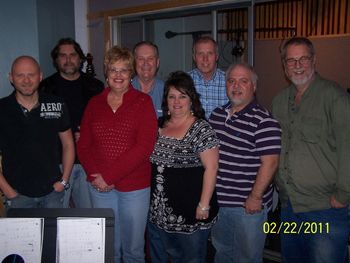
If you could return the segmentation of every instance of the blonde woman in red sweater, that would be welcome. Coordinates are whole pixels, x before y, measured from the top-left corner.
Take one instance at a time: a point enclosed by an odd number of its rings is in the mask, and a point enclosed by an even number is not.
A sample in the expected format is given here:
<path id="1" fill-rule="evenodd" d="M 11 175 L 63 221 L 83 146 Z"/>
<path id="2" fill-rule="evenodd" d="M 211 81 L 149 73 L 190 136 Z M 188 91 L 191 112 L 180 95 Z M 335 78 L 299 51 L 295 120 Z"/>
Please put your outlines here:
<path id="1" fill-rule="evenodd" d="M 115 262 L 144 262 L 144 236 L 149 206 L 151 169 L 149 159 L 155 144 L 157 131 L 157 125 L 156 116 L 151 99 L 148 95 L 134 89 L 130 83 L 133 72 L 133 56 L 128 50 L 114 45 L 106 54 L 104 61 L 106 79 L 108 86 L 102 93 L 92 98 L 85 111 L 81 126 L 81 134 L 78 144 L 78 156 L 88 176 L 90 194 L 95 208 L 113 208 L 115 215 Z"/>

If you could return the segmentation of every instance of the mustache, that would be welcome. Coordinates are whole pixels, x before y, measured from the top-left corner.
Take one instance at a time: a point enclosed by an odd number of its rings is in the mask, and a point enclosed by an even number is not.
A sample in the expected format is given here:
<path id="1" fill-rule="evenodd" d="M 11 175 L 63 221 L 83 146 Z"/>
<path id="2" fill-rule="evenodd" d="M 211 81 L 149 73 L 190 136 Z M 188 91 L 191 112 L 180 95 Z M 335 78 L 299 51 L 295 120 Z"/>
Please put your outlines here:
<path id="1" fill-rule="evenodd" d="M 69 62 L 67 62 L 62 65 L 64 66 L 78 66 L 74 64 L 75 63 Z"/>
<path id="2" fill-rule="evenodd" d="M 34 85 L 31 83 L 23 83 L 21 86 L 21 87 L 26 88 L 28 87 L 32 87 Z"/>

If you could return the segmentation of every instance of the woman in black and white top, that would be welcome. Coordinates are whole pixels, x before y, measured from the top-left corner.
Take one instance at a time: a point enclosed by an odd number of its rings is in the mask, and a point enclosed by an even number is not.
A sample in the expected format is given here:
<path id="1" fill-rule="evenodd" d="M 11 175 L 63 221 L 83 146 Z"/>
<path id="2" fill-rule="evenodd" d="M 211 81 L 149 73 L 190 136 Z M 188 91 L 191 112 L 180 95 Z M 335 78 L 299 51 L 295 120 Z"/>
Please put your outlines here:
<path id="1" fill-rule="evenodd" d="M 216 176 L 218 167 L 218 149 L 219 141 L 211 127 L 205 119 L 205 115 L 191 77 L 184 72 L 178 71 L 170 74 L 165 86 L 162 108 L 163 108 L 163 116 L 160 121 L 157 143 L 151 156 L 152 170 L 151 203 L 149 221 L 150 226 L 149 231 L 155 231 L 172 262 L 206 262 L 207 241 L 211 228 L 216 221 L 218 210 L 215 191 Z M 151 250 L 158 247 L 154 242 L 160 242 L 152 238 L 152 233 L 150 233 Z"/>

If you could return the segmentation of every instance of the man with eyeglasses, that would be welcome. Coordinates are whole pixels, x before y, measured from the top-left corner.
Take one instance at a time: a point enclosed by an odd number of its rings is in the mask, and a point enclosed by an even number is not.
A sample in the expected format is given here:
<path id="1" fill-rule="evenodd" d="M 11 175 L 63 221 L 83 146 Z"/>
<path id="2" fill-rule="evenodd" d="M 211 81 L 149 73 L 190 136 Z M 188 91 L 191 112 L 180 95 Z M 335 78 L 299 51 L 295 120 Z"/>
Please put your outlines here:
<path id="1" fill-rule="evenodd" d="M 325 79 L 315 72 L 315 64 L 316 58 L 313 44 L 307 38 L 295 37 L 286 42 L 281 51 L 282 61 L 286 75 L 292 84 L 276 96 L 273 102 L 273 115 L 280 123 L 282 130 L 282 149 L 279 168 L 276 180 L 282 207 L 280 228 L 282 261 L 286 263 L 293 262 L 345 262 L 347 253 L 347 242 L 349 234 L 349 222 L 348 207 L 350 200 L 350 98 L 346 91 L 334 82 Z"/>
<path id="2" fill-rule="evenodd" d="M 255 93 L 257 85 L 257 75 L 252 67 L 244 63 L 238 63 L 230 66 L 226 72 L 226 92 L 230 101 L 224 105 L 215 109 L 210 116 L 209 121 L 220 140 L 219 167 L 217 178 L 216 189 L 219 208 L 218 220 L 212 229 L 212 241 L 216 250 L 215 263 L 238 262 L 261 263 L 263 259 L 263 251 L 266 234 L 263 230 L 263 223 L 267 221 L 267 213 L 271 209 L 273 192 L 272 183 L 273 177 L 278 165 L 279 155 L 281 148 L 281 130 L 278 123 L 265 108 L 258 103 L 255 97 Z"/>
<path id="3" fill-rule="evenodd" d="M 67 104 L 71 119 L 72 129 L 76 143 L 80 135 L 80 124 L 84 110 L 90 98 L 99 93 L 104 89 L 104 84 L 99 80 L 81 71 L 83 62 L 85 61 L 85 56 L 79 44 L 74 39 L 68 38 L 61 38 L 51 52 L 53 63 L 57 70 L 57 72 L 42 81 L 40 85 L 41 89 L 47 93 L 51 93 L 63 98 Z M 87 185 L 85 172 L 76 156 L 69 183 L 67 182 L 63 205 L 66 209 L 69 205 L 71 196 L 74 203 L 74 207 L 79 208 L 91 208 L 92 206 Z"/>

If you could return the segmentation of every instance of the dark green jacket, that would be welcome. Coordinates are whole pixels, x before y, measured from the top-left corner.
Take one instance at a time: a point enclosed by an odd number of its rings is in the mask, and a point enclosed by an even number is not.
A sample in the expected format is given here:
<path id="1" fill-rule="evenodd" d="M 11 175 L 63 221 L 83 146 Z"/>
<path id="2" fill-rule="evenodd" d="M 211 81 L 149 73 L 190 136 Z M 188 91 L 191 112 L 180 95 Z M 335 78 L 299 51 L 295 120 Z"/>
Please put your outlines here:
<path id="1" fill-rule="evenodd" d="M 326 209 L 330 208 L 330 197 L 334 196 L 340 202 L 346 205 L 350 204 L 350 96 L 334 82 L 326 80 L 316 74 L 315 78 L 303 95 L 300 104 L 296 105 L 294 101 L 296 91 L 295 86 L 291 85 L 276 96 L 273 102 L 273 115 L 280 123 L 282 130 L 282 148 L 278 173 L 276 180 L 282 205 L 283 207 L 289 199 L 295 212 L 303 212 Z"/>

